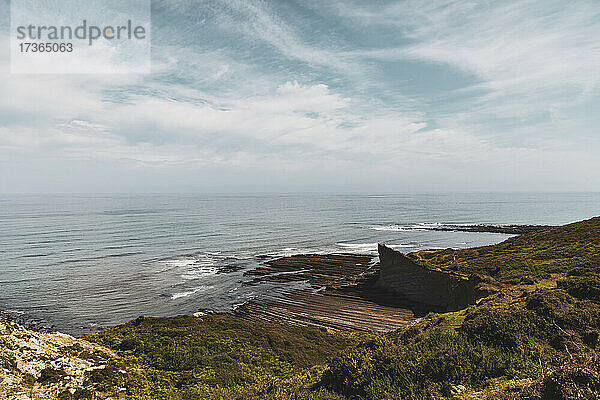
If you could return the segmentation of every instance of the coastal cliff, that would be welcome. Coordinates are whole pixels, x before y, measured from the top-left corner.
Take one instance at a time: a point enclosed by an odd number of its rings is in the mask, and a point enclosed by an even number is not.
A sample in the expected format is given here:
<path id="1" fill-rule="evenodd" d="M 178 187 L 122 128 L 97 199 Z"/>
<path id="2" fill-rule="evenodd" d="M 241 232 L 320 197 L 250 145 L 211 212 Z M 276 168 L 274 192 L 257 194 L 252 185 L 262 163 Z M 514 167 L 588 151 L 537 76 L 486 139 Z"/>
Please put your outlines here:
<path id="1" fill-rule="evenodd" d="M 271 323 L 249 316 L 202 315 L 161 318 L 140 317 L 125 324 L 79 339 L 56 333 L 38 333 L 11 323 L 0 323 L 0 399 L 73 399 L 188 400 L 192 399 L 343 400 L 398 399 L 543 400 L 600 399 L 600 217 L 516 237 L 496 245 L 460 250 L 451 249 L 422 251 L 405 256 L 386 247 L 380 246 L 381 270 L 373 288 L 370 280 L 346 279 L 337 288 L 339 295 L 358 288 L 385 290 L 448 310 L 470 304 L 476 285 L 464 275 L 476 275 L 498 287 L 473 305 L 453 312 L 430 313 L 391 332 L 335 332 L 325 327 Z M 364 260 L 337 256 L 324 261 L 323 255 L 282 260 L 278 264 L 293 271 L 310 263 L 322 284 L 324 270 L 328 281 L 336 282 L 345 262 L 347 270 L 359 271 Z M 366 318 L 371 318 L 363 302 L 339 303 L 338 308 L 322 305 L 320 313 L 348 319 L 349 313 L 359 308 Z M 301 298 L 304 313 L 310 314 L 312 305 Z"/>
<path id="2" fill-rule="evenodd" d="M 400 252 L 392 249 L 380 243 L 378 249 L 380 261 L 380 274 L 375 286 L 380 289 L 397 294 L 411 303 L 417 303 L 436 311 L 443 312 L 460 310 L 475 302 L 476 298 L 476 285 L 473 279 L 457 274 L 427 268 L 418 264 Z"/>

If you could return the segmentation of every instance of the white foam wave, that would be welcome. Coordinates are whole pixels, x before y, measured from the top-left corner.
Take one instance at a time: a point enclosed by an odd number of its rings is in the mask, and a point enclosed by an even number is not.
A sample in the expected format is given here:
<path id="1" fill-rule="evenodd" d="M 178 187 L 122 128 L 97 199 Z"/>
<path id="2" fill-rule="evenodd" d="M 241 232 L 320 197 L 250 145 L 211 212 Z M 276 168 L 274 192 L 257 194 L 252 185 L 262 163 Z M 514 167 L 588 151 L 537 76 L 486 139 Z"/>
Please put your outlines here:
<path id="1" fill-rule="evenodd" d="M 325 254 L 329 253 L 333 251 L 333 249 L 313 248 L 300 248 L 288 247 L 276 251 L 258 254 L 258 256 L 279 257 L 288 257 L 296 255 L 307 254 Z"/>
<path id="2" fill-rule="evenodd" d="M 183 267 L 194 264 L 199 260 L 195 259 L 174 259 L 172 260 L 168 260 L 164 262 L 167 266 L 172 267 Z"/>
<path id="3" fill-rule="evenodd" d="M 438 222 L 423 222 L 419 223 L 413 225 L 415 226 L 428 227 L 437 227 L 442 226 L 445 224 Z"/>
<path id="4" fill-rule="evenodd" d="M 164 264 L 174 267 L 185 267 L 191 265 L 213 265 L 218 261 L 227 257 L 222 255 L 221 256 L 221 252 L 204 252 L 191 256 L 187 256 L 170 259 L 164 261 Z"/>
<path id="5" fill-rule="evenodd" d="M 397 224 L 387 225 L 375 225 L 370 227 L 370 229 L 380 231 L 404 231 L 425 230 L 429 230 L 443 228 L 448 228 L 465 227 L 477 225 L 474 223 L 469 223 L 451 224 L 436 222 L 423 222 L 407 225 L 401 225 Z"/>
<path id="6" fill-rule="evenodd" d="M 181 275 L 182 279 L 191 280 L 199 279 L 204 277 L 216 275 L 218 272 L 218 267 L 198 267 L 200 268 L 195 268 L 187 271 Z"/>
<path id="7" fill-rule="evenodd" d="M 336 243 L 336 245 L 342 248 L 346 251 L 351 251 L 362 252 L 366 251 L 373 252 L 377 250 L 377 243 L 348 243 L 338 242 L 340 243 Z"/>
<path id="8" fill-rule="evenodd" d="M 377 243 L 344 243 L 340 242 L 335 244 L 342 248 L 347 252 L 366 253 L 377 253 Z M 387 246 L 394 249 L 409 248 L 413 248 L 418 246 L 414 244 L 388 244 Z"/>
<path id="9" fill-rule="evenodd" d="M 387 226 L 372 226 L 371 228 L 372 230 L 381 231 L 402 231 L 413 230 L 409 227 L 397 225 L 389 225 Z"/>
<path id="10" fill-rule="evenodd" d="M 191 290 L 183 292 L 173 294 L 171 297 L 172 300 L 190 296 L 201 291 L 204 291 L 209 290 L 214 288 L 214 286 L 210 285 L 202 285 Z"/>
<path id="11" fill-rule="evenodd" d="M 226 257 L 222 256 L 220 252 L 206 252 L 193 256 L 170 259 L 163 262 L 167 267 L 160 271 L 163 272 L 173 269 L 183 268 L 186 271 L 181 275 L 184 279 L 189 280 L 195 279 L 209 275 L 214 275 L 218 273 L 218 263 Z"/>

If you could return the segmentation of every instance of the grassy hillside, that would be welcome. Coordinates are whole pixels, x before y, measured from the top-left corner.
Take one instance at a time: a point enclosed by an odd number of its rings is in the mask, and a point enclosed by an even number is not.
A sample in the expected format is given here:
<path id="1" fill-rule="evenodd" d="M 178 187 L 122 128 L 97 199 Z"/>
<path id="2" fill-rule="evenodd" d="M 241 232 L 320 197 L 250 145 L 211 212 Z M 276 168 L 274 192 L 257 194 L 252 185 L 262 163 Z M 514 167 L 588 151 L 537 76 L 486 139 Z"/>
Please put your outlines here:
<path id="1" fill-rule="evenodd" d="M 89 340 L 115 350 L 119 355 L 108 368 L 90 373 L 90 380 L 95 386 L 95 390 L 103 396 L 113 396 L 117 387 L 125 388 L 120 395 L 143 399 L 187 399 L 210 398 L 237 399 L 278 397 L 280 392 L 285 393 L 286 398 L 299 389 L 310 386 L 317 382 L 329 358 L 343 349 L 358 344 L 360 335 L 336 334 L 312 327 L 285 326 L 255 322 L 230 316 L 218 315 L 207 315 L 202 317 L 182 316 L 167 318 L 149 318 L 141 317 L 124 325 L 90 336 Z M 309 398 L 323 398 L 318 391 L 310 394 Z"/>
<path id="2" fill-rule="evenodd" d="M 498 245 L 464 250 L 441 250 L 415 253 L 411 256 L 433 267 L 478 274 L 498 283 L 500 290 L 465 310 L 443 314 L 430 314 L 414 325 L 385 334 L 349 334 L 329 333 L 319 329 L 265 324 L 226 316 L 143 318 L 87 338 L 112 349 L 119 355 L 104 369 L 89 372 L 89 382 L 101 399 L 107 396 L 142 399 L 417 399 L 448 398 L 477 399 L 600 399 L 600 365 L 596 351 L 600 333 L 600 217 L 586 221 L 512 238 Z"/>
<path id="3" fill-rule="evenodd" d="M 474 273 L 488 275 L 502 282 L 514 284 L 527 283 L 549 278 L 555 273 L 565 273 L 575 268 L 592 269 L 600 265 L 600 216 L 588 220 L 529 234 L 513 237 L 499 244 L 488 246 L 457 250 L 450 249 L 418 252 L 410 255 L 415 259 L 433 267 L 453 270 L 466 273 Z"/>
<path id="4" fill-rule="evenodd" d="M 575 297 L 561 289 L 538 289 L 514 297 L 500 295 L 481 304 L 459 312 L 440 315 L 430 315 L 418 325 L 366 341 L 336 357 L 330 364 L 322 379 L 323 386 L 350 397 L 381 399 L 392 398 L 422 399 L 445 398 L 461 393 L 463 398 L 514 399 L 568 399 L 575 398 L 596 399 L 600 394 L 600 367 L 596 352 L 600 322 L 600 306 L 597 302 Z"/>

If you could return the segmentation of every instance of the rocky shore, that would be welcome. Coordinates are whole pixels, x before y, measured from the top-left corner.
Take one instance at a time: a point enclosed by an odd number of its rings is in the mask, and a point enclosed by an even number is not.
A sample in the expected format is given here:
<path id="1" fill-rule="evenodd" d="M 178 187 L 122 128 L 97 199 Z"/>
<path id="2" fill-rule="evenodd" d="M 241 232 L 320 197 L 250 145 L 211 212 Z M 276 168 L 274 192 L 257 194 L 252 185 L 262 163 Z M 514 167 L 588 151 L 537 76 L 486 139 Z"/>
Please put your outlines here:
<path id="1" fill-rule="evenodd" d="M 370 256 L 347 254 L 315 255 L 298 255 L 277 259 L 246 273 L 251 279 L 247 284 L 260 284 L 264 282 L 305 282 L 310 288 L 295 289 L 283 294 L 278 293 L 258 301 L 250 301 L 236 310 L 237 315 L 270 322 L 311 325 L 339 331 L 372 331 L 385 332 L 409 325 L 419 317 L 431 311 L 443 312 L 460 310 L 475 302 L 478 296 L 476 279 L 453 273 L 428 269 L 402 254 L 383 245 L 378 245 L 379 263 Z"/>
<path id="2" fill-rule="evenodd" d="M 308 287 L 275 294 L 257 301 L 248 302 L 236 310 L 236 315 L 269 322 L 316 326 L 338 331 L 388 331 L 411 323 L 415 318 L 413 311 L 407 308 L 395 307 L 374 294 L 373 288 L 379 274 L 379 266 L 371 256 L 348 254 L 332 254 L 328 255 L 308 254 L 280 258 L 269 262 L 264 266 L 245 273 L 251 280 L 247 283 L 256 285 L 266 282 L 305 282 Z"/>
<path id="3" fill-rule="evenodd" d="M 0 399 L 33 400 L 41 400 L 57 398 L 68 399 L 72 398 L 77 399 L 91 398 L 92 394 L 90 379 L 95 372 L 105 368 L 109 359 L 116 357 L 112 351 L 104 347 L 57 332 L 52 333 L 35 331 L 26 328 L 4 316 L 0 321 Z"/>
<path id="4" fill-rule="evenodd" d="M 498 233 L 518 235 L 546 230 L 555 227 L 548 225 L 524 225 L 512 224 L 500 225 L 486 224 L 464 225 L 444 224 L 442 225 L 423 225 L 413 229 L 437 231 L 454 231 L 467 232 L 490 233 Z"/>

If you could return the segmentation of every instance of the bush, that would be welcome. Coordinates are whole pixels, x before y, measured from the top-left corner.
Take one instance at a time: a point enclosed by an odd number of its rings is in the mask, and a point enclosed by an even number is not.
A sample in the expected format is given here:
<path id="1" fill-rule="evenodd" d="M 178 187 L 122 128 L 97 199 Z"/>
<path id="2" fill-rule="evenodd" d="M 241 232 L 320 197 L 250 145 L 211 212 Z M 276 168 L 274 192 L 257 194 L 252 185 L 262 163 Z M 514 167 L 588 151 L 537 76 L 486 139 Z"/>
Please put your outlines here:
<path id="1" fill-rule="evenodd" d="M 390 342 L 384 339 L 375 342 L 371 341 L 349 351 L 333 360 L 322 378 L 321 385 L 347 396 L 378 399 L 395 394 L 401 398 L 427 398 L 431 395 L 438 396 L 449 396 L 452 386 L 458 385 L 473 386 L 482 385 L 487 379 L 499 377 L 520 377 L 533 373 L 538 368 L 533 357 L 523 352 L 507 350 L 500 347 L 489 346 L 470 338 L 464 333 L 450 332 L 440 329 L 435 330 L 409 338 L 401 336 L 399 342 Z"/>
<path id="2" fill-rule="evenodd" d="M 557 282 L 557 286 L 563 289 L 574 297 L 581 299 L 586 299 L 596 301 L 600 301 L 600 275 L 587 272 L 577 276 L 571 276 Z"/>
<path id="3" fill-rule="evenodd" d="M 488 345 L 496 345 L 511 349 L 519 349 L 523 351 L 527 348 L 531 348 L 531 344 L 538 337 L 548 330 L 547 323 L 534 312 L 530 310 L 515 310 L 513 311 L 501 309 L 497 310 L 491 309 L 481 309 L 469 315 L 460 329 L 469 337 Z"/>

